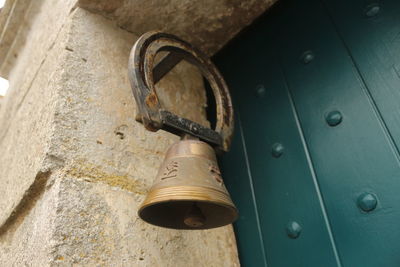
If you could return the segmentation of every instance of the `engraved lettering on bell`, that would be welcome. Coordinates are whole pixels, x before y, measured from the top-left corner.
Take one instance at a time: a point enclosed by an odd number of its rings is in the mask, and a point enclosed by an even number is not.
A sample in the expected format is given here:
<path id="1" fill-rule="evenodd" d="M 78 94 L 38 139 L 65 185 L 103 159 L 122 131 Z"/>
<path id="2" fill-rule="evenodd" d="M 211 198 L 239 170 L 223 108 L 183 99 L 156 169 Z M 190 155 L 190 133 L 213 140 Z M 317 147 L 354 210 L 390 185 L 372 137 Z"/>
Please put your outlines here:
<path id="1" fill-rule="evenodd" d="M 176 229 L 208 229 L 217 227 L 232 223 L 238 216 L 237 210 L 232 201 L 226 189 L 222 180 L 221 174 L 213 147 L 206 143 L 197 139 L 182 139 L 171 146 L 167 152 L 163 165 L 159 173 L 138 212 L 140 217 L 147 222 L 159 226 Z"/>
<path id="2" fill-rule="evenodd" d="M 171 161 L 165 168 L 165 169 L 161 178 L 161 180 L 170 179 L 168 178 L 173 178 L 177 177 L 178 169 L 178 162 L 176 161 Z"/>
<path id="3" fill-rule="evenodd" d="M 221 186 L 223 185 L 223 181 L 220 170 L 219 170 L 218 166 L 214 165 L 215 164 L 210 164 L 209 167 L 209 169 L 212 175 L 215 179 Z"/>

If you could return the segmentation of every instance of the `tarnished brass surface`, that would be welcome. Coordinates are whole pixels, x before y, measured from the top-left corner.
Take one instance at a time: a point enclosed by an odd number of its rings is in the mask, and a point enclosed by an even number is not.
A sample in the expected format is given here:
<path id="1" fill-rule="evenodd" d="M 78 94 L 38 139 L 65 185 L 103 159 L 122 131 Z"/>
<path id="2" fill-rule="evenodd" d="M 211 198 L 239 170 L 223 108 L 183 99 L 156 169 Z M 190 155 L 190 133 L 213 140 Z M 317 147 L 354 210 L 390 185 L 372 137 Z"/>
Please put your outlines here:
<path id="1" fill-rule="evenodd" d="M 214 149 L 206 143 L 198 140 L 181 140 L 173 145 L 169 149 L 152 187 L 139 210 L 139 216 L 144 220 L 152 224 L 164 227 L 179 229 L 205 229 L 217 227 L 232 223 L 238 216 L 237 211 L 224 184 L 218 167 Z"/>
<path id="2" fill-rule="evenodd" d="M 232 103 L 228 88 L 223 78 L 209 58 L 188 43 L 172 35 L 155 31 L 144 34 L 137 41 L 131 51 L 129 62 L 129 76 L 133 93 L 138 107 L 138 112 L 136 119 L 144 125 L 147 130 L 154 131 L 163 129 L 179 136 L 184 135 L 182 140 L 172 146 L 169 150 L 150 191 L 139 209 L 139 215 L 144 221 L 159 226 L 178 229 L 205 229 L 217 227 L 232 223 L 238 216 L 236 209 L 223 182 L 215 154 L 214 148 L 220 151 L 228 151 L 232 138 L 234 123 Z M 182 117 L 176 115 L 162 108 L 158 99 L 154 85 L 175 66 L 180 60 L 185 60 L 198 67 L 202 74 L 208 81 L 213 91 L 216 104 L 216 126 L 214 130 Z M 154 67 L 154 59 L 161 50 L 169 53 Z"/>

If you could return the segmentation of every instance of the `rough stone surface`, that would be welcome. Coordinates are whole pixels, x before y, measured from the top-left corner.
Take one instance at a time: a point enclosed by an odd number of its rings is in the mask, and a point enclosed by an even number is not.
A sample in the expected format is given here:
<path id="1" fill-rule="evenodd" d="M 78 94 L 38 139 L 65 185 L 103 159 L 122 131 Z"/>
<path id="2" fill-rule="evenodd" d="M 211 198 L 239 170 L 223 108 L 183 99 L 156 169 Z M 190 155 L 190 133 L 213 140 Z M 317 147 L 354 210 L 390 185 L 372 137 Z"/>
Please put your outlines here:
<path id="1" fill-rule="evenodd" d="M 120 27 L 139 35 L 151 30 L 160 30 L 174 34 L 202 49 L 207 54 L 212 55 L 237 34 L 242 29 L 248 25 L 272 5 L 277 0 L 226 0 L 222 1 L 208 0 L 197 1 L 189 0 L 175 0 L 171 1 L 155 0 L 151 1 L 147 0 L 117 0 L 113 1 L 103 0 L 79 0 L 79 6 L 96 13 L 99 13 L 108 18 L 115 20 Z"/>
<path id="2" fill-rule="evenodd" d="M 24 197 L 29 196 L 30 188 L 37 177 L 60 163 L 56 160 L 49 160 L 52 156 L 48 154 L 51 142 L 53 124 L 57 101 L 56 88 L 60 87 L 59 81 L 62 70 L 59 65 L 64 50 L 60 36 L 71 6 L 71 1 L 58 2 L 56 5 L 52 2 L 37 1 L 29 7 L 28 15 L 31 19 L 28 28 L 41 29 L 36 31 L 30 31 L 20 28 L 20 34 L 25 36 L 16 36 L 15 45 L 10 48 L 9 54 L 16 55 L 18 62 L 13 70 L 8 75 L 10 86 L 6 96 L 3 100 L 0 111 L 0 149 L 1 153 L 0 168 L 0 193 L 2 197 L 0 201 L 0 225 L 2 225 L 12 213 L 18 212 L 19 204 Z M 46 12 L 46 10 L 54 9 L 53 13 Z M 29 40 L 26 44 L 24 40 Z M 16 44 L 20 42 L 25 44 Z"/>
<path id="3" fill-rule="evenodd" d="M 239 266 L 236 245 L 231 226 L 205 231 L 178 231 L 149 226 L 136 216 L 137 208 L 150 186 L 168 146 L 177 140 L 175 136 L 161 131 L 153 133 L 147 131 L 134 120 L 135 107 L 127 75 L 127 65 L 129 52 L 137 36 L 122 29 L 113 22 L 76 6 L 75 0 L 58 1 L 42 0 L 32 2 L 23 16 L 27 18 L 6 55 L 17 54 L 9 71 L 10 89 L 0 108 L 0 194 L 0 266 L 227 266 Z M 175 112 L 201 123 L 207 125 L 204 115 L 205 97 L 201 75 L 190 65 L 183 62 L 160 82 L 158 91 L 165 105 Z"/>
<path id="4" fill-rule="evenodd" d="M 18 57 L 18 53 L 9 53 L 11 50 L 16 51 L 25 44 L 28 28 L 26 23 L 33 18 L 42 1 L 36 1 L 39 2 L 31 6 L 31 0 L 7 0 L 5 6 L 1 9 L 0 24 L 0 72 L 2 76 L 8 77 L 8 73 L 17 57 Z M 24 15 L 30 16 L 29 19 Z"/>
<path id="5" fill-rule="evenodd" d="M 151 30 L 159 30 L 174 34 L 202 49 L 207 55 L 212 55 L 224 45 L 242 29 L 248 25 L 256 18 L 272 5 L 277 0 L 226 0 L 222 1 L 208 0 L 197 1 L 187 0 L 174 0 L 170 1 L 160 0 L 151 1 L 145 0 L 130 0 L 126 1 L 120 0 L 115 1 L 101 0 L 79 0 L 79 6 L 114 20 L 122 28 L 139 35 Z"/>

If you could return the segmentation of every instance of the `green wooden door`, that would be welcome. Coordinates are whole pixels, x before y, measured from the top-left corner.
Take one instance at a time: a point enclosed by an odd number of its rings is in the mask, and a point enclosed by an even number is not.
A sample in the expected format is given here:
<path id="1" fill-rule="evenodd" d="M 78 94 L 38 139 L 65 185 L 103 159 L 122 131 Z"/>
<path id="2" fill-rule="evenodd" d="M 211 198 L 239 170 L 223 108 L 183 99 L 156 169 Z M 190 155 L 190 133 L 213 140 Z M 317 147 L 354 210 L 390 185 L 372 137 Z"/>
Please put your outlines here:
<path id="1" fill-rule="evenodd" d="M 400 0 L 281 0 L 276 6 L 216 56 L 215 60 L 231 89 L 236 112 L 236 128 L 232 150 L 222 158 L 221 164 L 226 183 L 241 213 L 235 227 L 242 266 L 266 266 L 270 267 L 299 266 L 400 267 Z"/>

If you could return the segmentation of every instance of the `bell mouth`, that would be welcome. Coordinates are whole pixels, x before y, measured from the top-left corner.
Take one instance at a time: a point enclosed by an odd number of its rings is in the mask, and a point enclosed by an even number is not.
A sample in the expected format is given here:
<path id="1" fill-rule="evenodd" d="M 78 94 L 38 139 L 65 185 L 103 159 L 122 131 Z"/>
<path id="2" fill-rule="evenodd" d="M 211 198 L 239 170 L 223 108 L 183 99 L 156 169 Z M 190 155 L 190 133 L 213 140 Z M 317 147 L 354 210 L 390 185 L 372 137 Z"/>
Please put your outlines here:
<path id="1" fill-rule="evenodd" d="M 156 203 L 151 203 L 141 207 L 138 212 L 139 217 L 148 223 L 158 226 L 172 229 L 191 230 L 197 230 L 214 228 L 224 226 L 232 223 L 237 219 L 238 215 L 237 209 L 233 206 L 223 203 L 201 200 L 170 200 Z"/>

